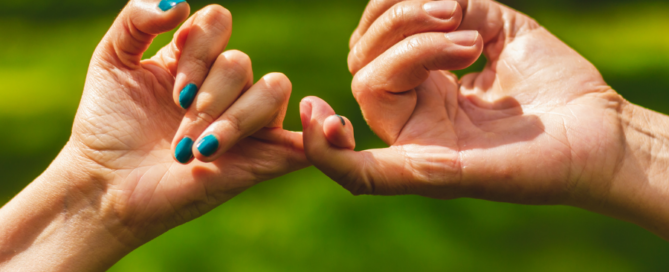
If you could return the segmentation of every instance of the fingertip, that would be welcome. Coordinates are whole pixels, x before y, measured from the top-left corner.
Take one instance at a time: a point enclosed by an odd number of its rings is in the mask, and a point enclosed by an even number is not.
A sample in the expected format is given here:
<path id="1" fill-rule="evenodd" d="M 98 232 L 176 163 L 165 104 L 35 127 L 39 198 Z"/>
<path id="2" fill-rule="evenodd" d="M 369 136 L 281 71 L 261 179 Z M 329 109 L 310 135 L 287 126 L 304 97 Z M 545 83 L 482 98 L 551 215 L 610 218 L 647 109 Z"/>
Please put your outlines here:
<path id="1" fill-rule="evenodd" d="M 305 145 L 309 146 L 313 149 L 318 150 L 328 145 L 323 133 L 323 123 L 327 117 L 335 114 L 331 107 L 323 100 L 317 97 L 311 96 L 303 99 L 300 105 L 301 113 L 301 118 L 303 125 L 304 137 Z"/>
<path id="2" fill-rule="evenodd" d="M 345 117 L 338 115 L 333 115 L 328 117 L 324 120 L 323 127 L 323 132 L 326 138 L 331 145 L 340 148 L 347 149 L 351 149 L 351 150 L 355 148 L 355 141 L 353 132 L 353 128 L 351 122 Z"/>
<path id="3" fill-rule="evenodd" d="M 289 96 L 292 89 L 292 83 L 288 77 L 285 74 L 277 72 L 273 72 L 263 76 L 262 80 L 267 84 L 270 88 L 280 90 L 286 92 Z"/>
<path id="4" fill-rule="evenodd" d="M 329 116 L 333 115 L 336 113 L 335 112 L 332 108 L 327 102 L 322 99 L 318 97 L 313 96 L 307 98 L 312 108 L 312 114 L 311 119 L 316 121 L 319 120 L 323 120 Z"/>
<path id="5" fill-rule="evenodd" d="M 238 50 L 229 50 L 222 53 L 221 56 L 225 58 L 228 62 L 234 63 L 240 67 L 245 71 L 252 70 L 252 61 L 248 54 Z"/>
<path id="6" fill-rule="evenodd" d="M 187 19 L 190 14 L 190 6 L 186 1 L 180 0 L 162 0 L 157 4 L 153 1 L 132 1 L 131 5 L 130 14 L 129 14 L 132 22 L 142 32 L 155 35 L 163 33 L 171 30 Z"/>
<path id="7" fill-rule="evenodd" d="M 158 4 L 153 0 L 137 0 L 131 2 L 124 8 L 103 40 L 100 47 L 96 50 L 97 54 L 104 52 L 104 56 L 116 56 L 115 61 L 120 61 L 121 64 L 132 69 L 136 68 L 140 62 L 145 51 L 146 51 L 156 35 L 169 31 L 175 28 L 182 22 L 186 20 L 190 12 L 190 7 L 186 4 L 178 4 L 166 12 L 162 11 Z"/>
<path id="8" fill-rule="evenodd" d="M 219 23 L 224 26 L 232 25 L 232 14 L 229 10 L 222 6 L 217 4 L 211 4 L 201 9 L 201 13 L 204 18 L 208 18 L 210 24 L 214 24 Z"/>
<path id="9" fill-rule="evenodd" d="M 167 12 L 172 9 L 176 6 L 183 3 L 185 4 L 187 2 L 184 0 L 163 0 L 159 2 L 158 7 L 161 11 L 166 12 Z"/>
<path id="10" fill-rule="evenodd" d="M 462 31 L 458 31 L 444 34 L 446 38 L 451 45 L 450 54 L 450 58 L 460 60 L 458 61 L 454 60 L 450 62 L 449 70 L 456 70 L 465 69 L 477 61 L 483 52 L 484 44 L 483 38 L 479 32 L 475 30 L 466 30 Z M 442 66 L 438 64 L 437 67 Z M 444 60 L 443 63 L 447 63 Z"/>
<path id="11" fill-rule="evenodd" d="M 209 134 L 205 133 L 199 140 L 197 140 L 192 148 L 193 150 L 194 157 L 198 160 L 202 162 L 213 162 L 220 157 L 219 151 L 221 146 L 220 142 L 219 137 L 213 134 Z"/>
<path id="12" fill-rule="evenodd" d="M 190 163 L 193 159 L 193 154 L 192 150 L 194 142 L 190 137 L 185 137 L 178 142 L 178 143 L 174 148 L 173 156 L 175 160 L 181 164 L 185 165 Z"/>

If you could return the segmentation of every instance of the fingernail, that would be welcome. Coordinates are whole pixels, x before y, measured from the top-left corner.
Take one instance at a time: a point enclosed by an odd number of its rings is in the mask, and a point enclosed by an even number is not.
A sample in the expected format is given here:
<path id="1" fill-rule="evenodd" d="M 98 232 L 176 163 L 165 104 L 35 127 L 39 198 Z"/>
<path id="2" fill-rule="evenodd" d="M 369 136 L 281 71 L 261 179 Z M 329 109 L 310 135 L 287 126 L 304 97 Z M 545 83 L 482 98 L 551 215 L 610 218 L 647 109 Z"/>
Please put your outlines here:
<path id="1" fill-rule="evenodd" d="M 179 162 L 183 164 L 187 164 L 193 157 L 192 148 L 194 143 L 192 139 L 187 137 L 183 138 L 177 146 L 175 152 L 175 157 Z"/>
<path id="2" fill-rule="evenodd" d="M 201 139 L 197 145 L 197 149 L 203 156 L 208 157 L 214 155 L 218 149 L 219 145 L 219 141 L 216 137 L 212 135 L 209 135 Z"/>
<path id="3" fill-rule="evenodd" d="M 342 116 L 341 116 L 337 114 L 334 115 L 337 116 L 340 120 L 343 126 L 347 125 L 346 124 L 346 123 Z"/>
<path id="4" fill-rule="evenodd" d="M 194 100 L 196 95 L 197 95 L 198 89 L 196 85 L 191 83 L 191 84 L 186 85 L 182 90 L 180 94 L 179 101 L 181 107 L 185 109 L 187 109 L 190 107 Z"/>
<path id="5" fill-rule="evenodd" d="M 171 9 L 180 3 L 185 2 L 187 2 L 184 0 L 162 0 L 158 5 L 161 10 L 165 12 Z"/>
<path id="6" fill-rule="evenodd" d="M 430 15 L 437 18 L 442 19 L 450 19 L 454 15 L 457 8 L 457 2 L 453 1 L 433 1 L 427 3 L 423 5 L 423 9 Z"/>
<path id="7" fill-rule="evenodd" d="M 456 31 L 458 32 L 453 32 L 445 34 L 447 39 L 448 39 L 455 44 L 462 46 L 471 46 L 475 45 L 479 35 L 480 34 L 476 31 Z"/>

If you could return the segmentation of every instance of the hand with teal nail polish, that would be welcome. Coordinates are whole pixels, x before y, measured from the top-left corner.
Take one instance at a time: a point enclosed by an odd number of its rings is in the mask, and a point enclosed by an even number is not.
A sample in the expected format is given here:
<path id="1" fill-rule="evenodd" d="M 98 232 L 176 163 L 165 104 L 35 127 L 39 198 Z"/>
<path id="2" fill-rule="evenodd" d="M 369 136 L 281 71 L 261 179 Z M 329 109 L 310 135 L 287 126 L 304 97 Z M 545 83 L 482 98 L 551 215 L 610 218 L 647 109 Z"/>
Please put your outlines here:
<path id="1" fill-rule="evenodd" d="M 243 72 L 251 78 L 236 82 L 231 79 L 228 86 L 211 80 L 206 76 L 237 72 L 226 61 L 238 63 L 248 57 L 238 51 L 223 52 L 231 33 L 231 14 L 218 5 L 207 6 L 189 19 L 189 5 L 181 1 L 133 0 L 121 13 L 94 53 L 81 102 L 69 142 L 47 171 L 0 211 L 0 237 L 12 237 L 0 240 L 0 271 L 23 271 L 11 268 L 27 265 L 37 271 L 54 271 L 60 268 L 70 271 L 102 271 L 136 248 L 176 226 L 197 218 L 257 183 L 309 166 L 303 151 L 302 134 L 283 130 L 282 125 L 291 89 L 290 81 L 282 74 L 269 74 L 254 85 L 250 66 Z M 142 54 L 156 35 L 172 29 L 183 23 L 171 42 L 151 58 L 142 60 Z M 211 86 L 224 87 L 243 95 L 228 97 L 223 93 L 212 93 Z M 218 119 L 211 123 L 191 118 L 201 116 L 200 111 Z M 211 72 L 199 69 L 203 62 L 212 65 Z M 200 92 L 209 96 L 211 104 L 199 98 Z M 146 5 L 159 5 L 154 9 L 146 9 Z M 200 127 L 197 133 L 187 128 Z M 230 120 L 239 120 L 240 124 L 231 124 Z M 39 243 L 33 243 L 35 237 L 39 237 Z M 259 108 L 258 101 L 266 101 Z"/>

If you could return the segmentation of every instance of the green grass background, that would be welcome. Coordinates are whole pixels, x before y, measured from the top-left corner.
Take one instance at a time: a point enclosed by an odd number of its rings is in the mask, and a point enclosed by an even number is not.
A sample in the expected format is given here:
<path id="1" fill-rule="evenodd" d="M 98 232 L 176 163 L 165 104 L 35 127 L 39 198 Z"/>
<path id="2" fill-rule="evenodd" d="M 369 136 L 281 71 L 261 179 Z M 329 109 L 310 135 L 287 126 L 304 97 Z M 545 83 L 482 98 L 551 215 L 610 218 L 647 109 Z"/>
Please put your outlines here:
<path id="1" fill-rule="evenodd" d="M 569 207 L 532 207 L 473 200 L 440 201 L 411 196 L 395 197 L 354 197 L 312 167 L 257 186 L 201 218 L 177 228 L 140 248 L 119 262 L 111 271 L 514 271 L 666 271 L 669 267 L 669 244 L 637 226 Z M 8 201 L 46 168 L 69 137 L 71 123 L 79 101 L 92 51 L 124 4 L 122 0 L 1 0 L 0 5 L 0 188 L 0 205 Z M 252 56 L 256 77 L 272 71 L 282 71 L 291 78 L 294 88 L 286 124 L 289 129 L 300 130 L 297 104 L 303 96 L 317 95 L 330 102 L 338 113 L 348 116 L 356 127 L 356 136 L 360 149 L 384 146 L 366 126 L 350 90 L 351 77 L 346 68 L 347 42 L 367 2 L 350 0 L 328 1 L 213 0 L 190 2 L 195 9 L 210 3 L 221 3 L 233 12 L 234 31 L 229 48 L 239 49 Z M 530 15 L 594 63 L 613 87 L 631 101 L 661 112 L 669 113 L 669 1 L 644 1 L 510 0 L 503 2 Z M 170 40 L 172 33 L 158 37 L 148 56 Z M 483 60 L 468 70 L 481 68 Z"/>

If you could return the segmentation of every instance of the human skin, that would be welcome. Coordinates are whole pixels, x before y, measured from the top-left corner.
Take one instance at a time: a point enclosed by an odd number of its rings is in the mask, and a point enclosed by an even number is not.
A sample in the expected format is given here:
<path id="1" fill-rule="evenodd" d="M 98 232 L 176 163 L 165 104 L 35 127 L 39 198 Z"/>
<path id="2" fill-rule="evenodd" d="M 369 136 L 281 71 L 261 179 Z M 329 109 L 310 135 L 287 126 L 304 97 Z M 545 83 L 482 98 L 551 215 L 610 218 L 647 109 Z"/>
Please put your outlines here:
<path id="1" fill-rule="evenodd" d="M 571 205 L 636 223 L 669 240 L 669 160 L 669 117 L 631 104 L 610 88 L 593 65 L 529 17 L 494 1 L 484 0 L 428 1 L 373 0 L 369 4 L 350 42 L 349 68 L 354 75 L 352 90 L 371 129 L 388 144 L 389 148 L 356 152 L 351 123 L 338 123 L 333 110 L 325 101 L 315 97 L 305 98 L 301 104 L 301 116 L 304 129 L 305 152 L 314 165 L 354 194 L 393 195 L 414 194 L 438 199 L 473 198 L 524 204 L 553 205 Z M 447 70 L 462 69 L 474 63 L 482 52 L 488 61 L 483 71 L 458 78 Z"/>
<path id="2" fill-rule="evenodd" d="M 213 5 L 200 10 L 187 20 L 190 10 L 187 3 L 176 1 L 162 1 L 169 9 L 165 11 L 158 8 L 159 0 L 132 0 L 123 10 L 94 53 L 87 77 L 83 96 L 74 124 L 71 138 L 50 167 L 23 191 L 0 210 L 0 271 L 101 271 L 107 269 L 129 252 L 172 228 L 197 218 L 255 184 L 309 166 L 303 151 L 301 133 L 284 131 L 282 125 L 291 90 L 291 82 L 282 74 L 268 74 L 254 85 L 250 59 L 240 51 L 224 51 L 232 30 L 232 17 L 224 7 Z M 156 35 L 172 29 L 185 21 L 170 43 L 150 59 L 142 60 L 142 55 Z M 192 104 L 182 109 L 181 90 L 192 82 L 200 89 Z M 180 149 L 186 156 L 183 164 L 176 161 L 177 145 L 187 136 L 197 144 L 191 149 Z M 208 135 L 218 138 L 218 149 L 209 144 L 208 156 L 201 153 L 197 143 Z"/>

